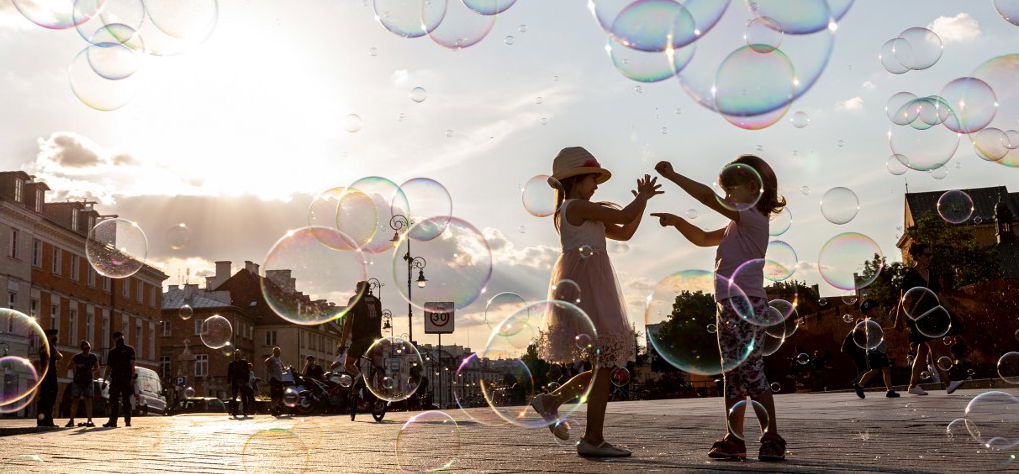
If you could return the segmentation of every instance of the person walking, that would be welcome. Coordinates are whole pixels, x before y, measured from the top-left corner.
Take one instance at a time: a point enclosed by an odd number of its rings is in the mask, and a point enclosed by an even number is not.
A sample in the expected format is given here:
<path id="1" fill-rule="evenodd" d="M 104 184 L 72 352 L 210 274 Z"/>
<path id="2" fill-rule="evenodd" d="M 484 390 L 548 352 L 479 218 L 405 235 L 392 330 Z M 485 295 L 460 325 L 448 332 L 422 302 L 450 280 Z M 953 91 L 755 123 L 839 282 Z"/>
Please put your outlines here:
<path id="1" fill-rule="evenodd" d="M 134 348 L 126 344 L 122 333 L 118 331 L 113 333 L 115 346 L 109 350 L 104 378 L 109 387 L 110 419 L 103 427 L 116 428 L 120 413 L 121 405 L 123 405 L 125 426 L 131 427 L 131 398 L 134 393 L 133 383 L 136 357 Z"/>
<path id="2" fill-rule="evenodd" d="M 603 431 L 607 404 L 611 390 L 610 374 L 613 367 L 623 367 L 634 358 L 634 340 L 626 314 L 626 309 L 606 247 L 606 239 L 628 241 L 638 228 L 648 200 L 661 193 L 655 179 L 647 175 L 637 181 L 637 189 L 632 192 L 634 199 L 624 208 L 620 209 L 590 200 L 599 186 L 611 177 L 611 173 L 602 167 L 589 151 L 581 147 L 569 147 L 561 150 L 553 161 L 549 183 L 556 191 L 556 208 L 553 223 L 559 234 L 562 252 L 554 265 L 549 285 L 549 299 L 579 301 L 578 306 L 592 319 L 601 345 L 597 370 L 586 370 L 574 376 L 552 392 L 535 396 L 530 402 L 531 406 L 547 423 L 554 436 L 565 441 L 570 437 L 568 425 L 559 420 L 558 409 L 561 405 L 581 397 L 587 389 L 587 425 L 583 438 L 576 444 L 577 454 L 587 457 L 624 457 L 632 455 L 629 450 L 614 446 L 605 440 Z M 585 351 L 578 354 L 574 325 L 552 307 L 536 347 L 539 358 L 551 364 L 569 364 L 579 357 L 595 357 Z M 557 285 L 566 278 L 576 283 L 580 293 L 567 295 Z M 519 384 L 514 394 L 523 397 L 523 385 Z"/>
<path id="3" fill-rule="evenodd" d="M 251 408 L 247 401 L 245 390 L 250 381 L 249 366 L 249 362 L 244 359 L 240 350 L 235 350 L 233 354 L 233 359 L 228 366 L 227 380 L 229 381 L 231 389 L 229 402 L 230 402 L 233 417 L 237 417 L 239 413 L 247 415 Z M 239 408 L 243 402 L 243 412 Z"/>
<path id="4" fill-rule="evenodd" d="M 82 426 L 91 427 L 95 426 L 92 419 L 93 409 L 94 387 L 93 382 L 99 371 L 99 362 L 97 356 L 91 352 L 91 344 L 86 340 L 81 340 L 80 345 L 81 352 L 74 355 L 68 365 L 73 372 L 72 382 L 69 388 L 71 392 L 71 402 L 69 420 L 65 427 L 75 427 L 74 422 L 78 407 L 79 400 L 84 399 L 87 420 Z"/>
<path id="5" fill-rule="evenodd" d="M 255 402 L 255 395 L 258 391 L 257 384 L 260 379 L 255 376 L 255 373 L 252 362 L 248 362 L 248 375 L 249 373 L 248 383 L 244 388 L 242 395 L 245 399 L 245 409 L 250 410 L 250 414 L 253 415 L 257 413 L 257 408 Z"/>
<path id="6" fill-rule="evenodd" d="M 857 364 L 858 378 L 854 385 L 855 394 L 861 399 L 865 398 L 864 388 L 869 380 L 880 372 L 886 389 L 886 398 L 897 398 L 901 396 L 893 388 L 891 376 L 890 361 L 887 355 L 887 345 L 884 339 L 876 348 L 865 351 L 854 343 L 855 328 L 849 332 L 843 344 L 843 352 L 852 355 Z M 860 308 L 867 320 L 877 319 L 880 315 L 879 307 L 876 301 L 871 299 L 865 299 L 861 304 Z"/>
<path id="7" fill-rule="evenodd" d="M 47 340 L 48 351 L 44 348 L 40 350 L 40 370 L 46 372 L 40 385 L 36 408 L 37 426 L 44 427 L 55 427 L 53 420 L 53 411 L 56 401 L 59 388 L 57 373 L 57 361 L 62 359 L 62 354 L 56 349 L 58 329 L 46 329 L 45 333 Z"/>
<path id="8" fill-rule="evenodd" d="M 283 364 L 280 358 L 281 350 L 277 345 L 272 350 L 272 355 L 264 360 L 264 362 L 269 380 L 270 388 L 270 413 L 274 416 L 278 417 L 281 413 L 281 407 L 283 403 L 284 384 L 283 381 Z"/>

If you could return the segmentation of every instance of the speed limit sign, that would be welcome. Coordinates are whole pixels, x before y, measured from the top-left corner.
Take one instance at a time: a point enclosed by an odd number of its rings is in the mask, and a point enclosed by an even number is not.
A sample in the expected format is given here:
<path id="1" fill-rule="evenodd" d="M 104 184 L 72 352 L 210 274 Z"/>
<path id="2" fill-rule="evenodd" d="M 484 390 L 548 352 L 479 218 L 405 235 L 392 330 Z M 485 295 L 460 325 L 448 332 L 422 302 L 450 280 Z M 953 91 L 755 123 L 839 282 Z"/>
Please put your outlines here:
<path id="1" fill-rule="evenodd" d="M 454 332 L 454 307 L 452 302 L 425 302 L 425 334 L 449 334 Z"/>

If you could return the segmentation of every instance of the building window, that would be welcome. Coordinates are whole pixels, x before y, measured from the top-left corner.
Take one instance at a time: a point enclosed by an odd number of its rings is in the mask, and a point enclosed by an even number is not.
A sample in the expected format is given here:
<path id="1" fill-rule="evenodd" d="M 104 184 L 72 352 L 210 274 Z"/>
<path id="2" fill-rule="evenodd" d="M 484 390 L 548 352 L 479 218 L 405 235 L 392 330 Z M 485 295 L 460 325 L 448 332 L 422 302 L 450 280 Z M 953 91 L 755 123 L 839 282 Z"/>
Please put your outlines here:
<path id="1" fill-rule="evenodd" d="M 207 376 L 208 372 L 208 354 L 197 354 L 195 362 L 195 377 L 203 377 Z"/>
<path id="2" fill-rule="evenodd" d="M 37 212 L 41 212 L 42 205 L 43 199 L 43 192 L 41 189 L 37 189 L 36 192 L 36 199 L 34 205 L 36 213 Z"/>
<path id="3" fill-rule="evenodd" d="M 140 321 L 136 321 L 135 334 L 135 342 L 134 346 L 136 349 L 139 358 L 144 358 L 143 355 L 144 350 L 143 341 L 143 323 Z"/>
<path id="4" fill-rule="evenodd" d="M 33 248 L 32 265 L 36 267 L 42 267 L 42 242 L 37 239 L 33 239 Z"/>
<path id="5" fill-rule="evenodd" d="M 277 339 L 277 332 L 274 330 L 266 330 L 265 345 L 270 346 L 275 346 Z"/>
<path id="6" fill-rule="evenodd" d="M 111 292 L 112 283 L 112 279 L 108 277 L 103 277 L 103 290 L 108 293 Z"/>
<path id="7" fill-rule="evenodd" d="M 123 279 L 122 282 L 122 295 L 124 299 L 129 299 L 130 297 L 130 279 Z"/>
<path id="8" fill-rule="evenodd" d="M 156 333 L 155 327 L 155 323 L 150 321 L 149 326 L 149 353 L 150 357 L 154 357 L 156 352 L 155 347 L 155 338 L 156 340 L 155 331 Z"/>
<path id="9" fill-rule="evenodd" d="M 22 202 L 23 198 L 23 188 L 24 182 L 20 179 L 15 179 L 15 187 L 14 200 L 17 202 Z"/>
<path id="10" fill-rule="evenodd" d="M 135 286 L 136 290 L 136 299 L 139 304 L 143 303 L 144 294 L 144 290 L 143 286 L 144 286 L 141 281 L 137 281 Z"/>
<path id="11" fill-rule="evenodd" d="M 72 255 L 71 266 L 71 277 L 73 281 L 79 281 L 80 261 L 80 257 L 77 255 Z"/>
<path id="12" fill-rule="evenodd" d="M 158 307 L 157 304 L 157 295 L 156 288 L 157 287 L 154 286 L 150 287 L 150 304 L 153 308 Z"/>
<path id="13" fill-rule="evenodd" d="M 10 236 L 10 246 L 8 255 L 12 258 L 18 258 L 18 229 L 12 228 Z"/>
<path id="14" fill-rule="evenodd" d="M 248 339 L 253 341 L 253 332 L 254 326 L 249 326 L 248 329 Z"/>
<path id="15" fill-rule="evenodd" d="M 172 335 L 172 326 L 170 321 L 161 321 L 160 324 L 162 327 L 162 336 L 167 337 Z"/>
<path id="16" fill-rule="evenodd" d="M 95 288 L 96 284 L 96 273 L 94 269 L 90 266 L 89 265 L 87 272 L 88 272 L 87 283 L 90 288 Z"/>
<path id="17" fill-rule="evenodd" d="M 58 247 L 54 246 L 53 249 L 52 267 L 51 270 L 54 275 L 61 275 L 62 252 Z"/>
<path id="18" fill-rule="evenodd" d="M 15 309 L 17 294 L 16 292 L 9 292 L 9 297 L 8 308 L 13 309 Z"/>
<path id="19" fill-rule="evenodd" d="M 170 356 L 160 356 L 159 361 L 160 376 L 164 379 L 170 376 L 171 372 L 171 360 Z"/>
<path id="20" fill-rule="evenodd" d="M 40 303 L 38 299 L 34 298 L 33 297 L 30 301 L 30 314 L 33 318 L 37 318 L 38 314 L 39 305 Z"/>
<path id="21" fill-rule="evenodd" d="M 78 231 L 78 220 L 79 214 L 78 210 L 74 209 L 72 209 L 71 214 L 71 226 L 72 230 L 77 231 Z"/>
<path id="22" fill-rule="evenodd" d="M 70 331 L 70 341 L 72 344 L 76 344 L 79 342 L 78 323 L 78 313 L 76 309 L 69 309 Z M 74 304 L 72 301 L 71 303 L 72 307 Z"/>
<path id="23" fill-rule="evenodd" d="M 54 329 L 59 329 L 59 308 L 57 304 L 51 304 L 50 309 L 50 323 L 49 328 Z"/>
<path id="24" fill-rule="evenodd" d="M 103 316 L 102 329 L 102 348 L 108 348 L 110 343 L 109 339 L 110 335 L 110 316 L 105 308 L 102 312 Z"/>
<path id="25" fill-rule="evenodd" d="M 94 325 L 93 320 L 95 316 L 93 313 L 86 313 L 86 327 L 85 332 L 84 339 L 89 340 L 91 344 L 94 342 L 93 327 Z"/>
<path id="26" fill-rule="evenodd" d="M 194 322 L 194 335 L 199 336 L 201 335 L 201 332 L 202 320 L 196 318 Z"/>

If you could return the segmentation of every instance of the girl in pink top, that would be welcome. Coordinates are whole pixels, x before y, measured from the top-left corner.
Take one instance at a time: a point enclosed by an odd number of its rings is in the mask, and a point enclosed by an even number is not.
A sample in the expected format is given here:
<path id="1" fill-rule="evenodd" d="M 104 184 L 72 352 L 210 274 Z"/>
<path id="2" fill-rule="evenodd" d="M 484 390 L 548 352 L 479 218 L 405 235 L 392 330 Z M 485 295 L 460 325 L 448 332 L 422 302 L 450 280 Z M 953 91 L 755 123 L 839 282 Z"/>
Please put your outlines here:
<path id="1" fill-rule="evenodd" d="M 550 282 L 549 299 L 568 299 L 555 291 L 555 284 L 566 279 L 574 281 L 580 289 L 579 306 L 594 323 L 600 348 L 597 368 L 576 375 L 553 392 L 536 396 L 530 405 L 547 420 L 557 420 L 559 405 L 580 396 L 589 386 L 586 433 L 577 445 L 578 455 L 596 457 L 613 457 L 630 456 L 630 451 L 613 446 L 604 440 L 602 430 L 611 386 L 609 374 L 614 367 L 623 367 L 635 357 L 634 337 L 627 319 L 621 293 L 606 250 L 606 238 L 623 241 L 629 240 L 638 228 L 647 201 L 661 192 L 655 178 L 646 175 L 637 181 L 637 189 L 632 192 L 634 200 L 624 208 L 620 209 L 590 201 L 599 184 L 611 176 L 588 151 L 579 146 L 562 149 L 553 162 L 553 174 L 548 181 L 556 190 L 556 204 L 555 225 L 560 234 L 562 253 L 555 264 Z M 569 363 L 574 361 L 569 355 L 575 343 L 573 333 L 551 325 L 543 331 L 548 336 L 540 337 L 536 348 L 540 358 L 551 363 Z M 555 436 L 565 440 L 571 437 L 564 422 L 549 426 Z"/>
<path id="2" fill-rule="evenodd" d="M 657 163 L 656 169 L 663 177 L 672 181 L 701 203 L 730 219 L 726 227 L 712 231 L 702 230 L 680 217 L 667 213 L 653 213 L 664 227 L 674 227 L 696 246 L 717 246 L 715 272 L 732 281 L 743 290 L 752 308 L 741 308 L 742 314 L 762 314 L 768 310 L 768 302 L 763 286 L 763 265 L 749 265 L 734 276 L 734 271 L 748 261 L 764 258 L 769 236 L 769 214 L 781 212 L 786 203 L 778 194 L 777 178 L 768 164 L 758 156 L 744 155 L 729 164 L 750 166 L 761 179 L 748 179 L 738 173 L 731 176 L 720 176 L 719 182 L 726 194 L 725 198 L 717 197 L 710 187 L 692 180 L 674 171 L 670 162 Z M 725 389 L 725 407 L 727 415 L 733 405 L 749 396 L 764 406 L 768 415 L 767 425 L 762 422 L 762 435 L 759 457 L 762 461 L 784 460 L 786 442 L 777 432 L 775 408 L 772 393 L 765 374 L 761 342 L 764 335 L 764 327 L 752 324 L 740 316 L 730 303 L 745 302 L 742 298 L 726 302 L 728 290 L 716 287 L 718 341 L 723 360 L 738 360 L 738 354 L 754 343 L 752 351 L 743 363 L 723 374 Z M 708 456 L 715 458 L 740 459 L 747 457 L 745 442 L 733 433 L 732 428 L 726 422 L 726 435 L 712 446 Z"/>

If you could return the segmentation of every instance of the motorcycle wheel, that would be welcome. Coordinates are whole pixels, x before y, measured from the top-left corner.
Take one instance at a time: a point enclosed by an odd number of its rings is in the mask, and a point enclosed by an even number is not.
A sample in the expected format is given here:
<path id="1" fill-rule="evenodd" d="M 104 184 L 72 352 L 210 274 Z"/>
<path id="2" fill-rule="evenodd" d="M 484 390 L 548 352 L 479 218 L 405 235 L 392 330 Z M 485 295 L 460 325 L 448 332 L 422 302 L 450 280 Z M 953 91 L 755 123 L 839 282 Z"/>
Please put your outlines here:
<path id="1" fill-rule="evenodd" d="M 298 414 L 302 416 L 317 414 L 319 410 L 319 406 L 315 401 L 308 397 L 302 397 L 298 402 L 295 408 Z"/>

